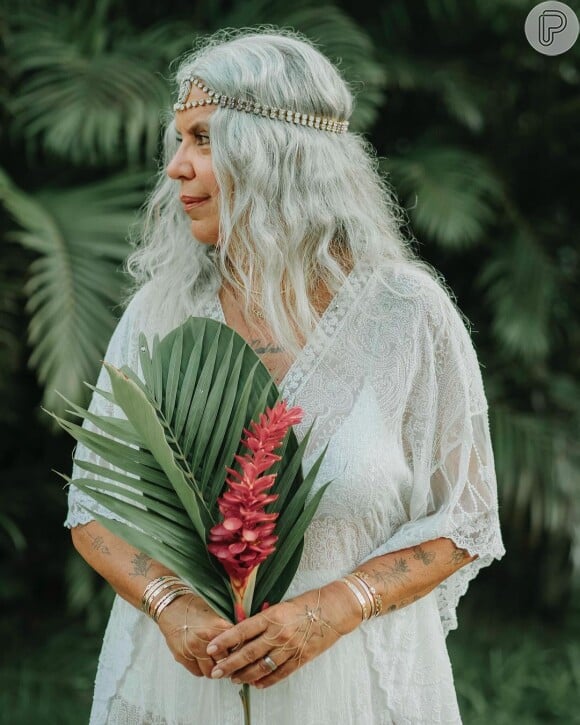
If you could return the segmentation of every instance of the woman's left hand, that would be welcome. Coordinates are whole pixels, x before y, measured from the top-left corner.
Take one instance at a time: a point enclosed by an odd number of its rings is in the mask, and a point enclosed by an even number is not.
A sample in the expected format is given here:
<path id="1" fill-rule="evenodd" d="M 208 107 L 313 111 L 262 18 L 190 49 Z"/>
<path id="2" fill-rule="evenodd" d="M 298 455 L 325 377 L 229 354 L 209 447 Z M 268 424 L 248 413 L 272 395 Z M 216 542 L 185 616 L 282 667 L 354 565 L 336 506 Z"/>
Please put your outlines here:
<path id="1" fill-rule="evenodd" d="M 234 683 L 251 683 L 261 688 L 277 683 L 333 645 L 340 637 L 355 629 L 361 621 L 361 608 L 346 586 L 339 582 L 333 582 L 317 590 L 313 590 L 270 607 L 220 634 L 211 641 L 206 651 L 217 663 L 211 674 L 212 678 L 231 677 Z M 277 665 L 274 670 L 271 663 Z"/>

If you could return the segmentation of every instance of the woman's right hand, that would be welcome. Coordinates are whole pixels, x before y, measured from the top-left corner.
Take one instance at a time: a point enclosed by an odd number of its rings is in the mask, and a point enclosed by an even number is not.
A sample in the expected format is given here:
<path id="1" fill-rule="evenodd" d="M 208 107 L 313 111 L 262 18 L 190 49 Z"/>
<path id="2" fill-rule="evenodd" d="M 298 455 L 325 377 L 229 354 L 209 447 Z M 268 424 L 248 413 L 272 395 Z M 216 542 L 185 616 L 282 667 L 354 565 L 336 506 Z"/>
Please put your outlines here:
<path id="1" fill-rule="evenodd" d="M 176 599 L 163 609 L 159 617 L 158 624 L 175 659 L 194 675 L 198 677 L 203 676 L 210 677 L 210 673 L 216 664 L 215 660 L 207 655 L 206 649 L 210 641 L 220 633 L 232 627 L 233 624 L 224 619 L 213 611 L 209 605 L 200 597 L 194 594 L 186 594 Z"/>

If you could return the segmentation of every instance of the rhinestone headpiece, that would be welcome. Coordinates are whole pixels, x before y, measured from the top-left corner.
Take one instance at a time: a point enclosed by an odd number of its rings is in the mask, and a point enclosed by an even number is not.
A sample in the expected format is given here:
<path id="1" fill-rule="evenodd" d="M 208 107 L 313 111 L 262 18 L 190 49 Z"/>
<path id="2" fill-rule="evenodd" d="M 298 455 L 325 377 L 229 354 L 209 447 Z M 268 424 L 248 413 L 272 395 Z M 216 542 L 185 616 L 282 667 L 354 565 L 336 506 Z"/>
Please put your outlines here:
<path id="1" fill-rule="evenodd" d="M 272 119 L 285 121 L 335 133 L 345 133 L 348 128 L 349 122 L 345 120 L 341 121 L 311 114 L 307 114 L 279 108 L 271 107 L 252 101 L 239 99 L 222 94 L 210 88 L 200 79 L 196 77 L 189 77 L 182 81 L 177 101 L 173 106 L 175 112 L 206 105 L 216 105 L 267 117 Z M 187 101 L 192 86 L 196 86 L 209 95 L 209 98 L 192 101 Z"/>

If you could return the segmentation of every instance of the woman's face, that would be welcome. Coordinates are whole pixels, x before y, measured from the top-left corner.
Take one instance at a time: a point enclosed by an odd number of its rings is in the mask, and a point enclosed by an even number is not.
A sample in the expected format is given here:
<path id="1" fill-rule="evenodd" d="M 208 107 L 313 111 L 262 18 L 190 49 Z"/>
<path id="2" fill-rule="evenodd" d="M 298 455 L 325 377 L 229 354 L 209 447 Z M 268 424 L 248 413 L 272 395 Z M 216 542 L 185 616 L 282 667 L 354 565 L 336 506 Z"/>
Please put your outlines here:
<path id="1" fill-rule="evenodd" d="M 177 137 L 180 141 L 179 148 L 168 165 L 166 170 L 169 177 L 179 182 L 180 186 L 179 192 L 184 211 L 191 220 L 191 231 L 193 236 L 202 243 L 216 244 L 219 237 L 219 192 L 212 165 L 211 151 L 209 142 L 208 119 L 217 108 L 215 105 L 197 107 L 175 113 L 175 122 Z M 188 101 L 209 98 L 208 94 L 193 85 Z"/>

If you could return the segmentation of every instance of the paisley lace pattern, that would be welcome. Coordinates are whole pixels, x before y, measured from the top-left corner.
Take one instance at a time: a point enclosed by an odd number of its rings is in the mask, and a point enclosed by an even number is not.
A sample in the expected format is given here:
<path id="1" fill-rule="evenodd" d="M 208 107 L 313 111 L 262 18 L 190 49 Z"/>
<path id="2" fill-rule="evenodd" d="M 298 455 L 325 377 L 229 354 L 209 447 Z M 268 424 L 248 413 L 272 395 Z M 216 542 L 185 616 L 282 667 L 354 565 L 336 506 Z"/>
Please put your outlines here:
<path id="1" fill-rule="evenodd" d="M 349 275 L 347 284 L 337 293 L 279 386 L 288 402 L 304 408 L 304 420 L 294 428 L 299 441 L 315 422 L 304 460 L 305 474 L 327 444 L 328 448 L 311 495 L 328 480 L 332 481 L 306 534 L 304 554 L 287 596 L 292 596 L 339 578 L 369 558 L 444 536 L 480 557 L 448 579 L 429 595 L 402 610 L 368 622 L 279 685 L 254 697 L 254 722 L 314 725 L 334 719 L 343 723 L 460 723 L 460 719 L 444 635 L 456 625 L 455 608 L 479 569 L 504 554 L 498 519 L 496 485 L 485 397 L 478 362 L 467 329 L 446 293 L 428 275 L 409 266 L 360 262 Z M 117 597 L 110 619 L 99 663 L 91 725 L 217 723 L 228 725 L 241 722 L 235 685 L 193 678 L 170 657 L 159 630 L 142 614 Z M 138 370 L 137 332 L 165 334 L 191 314 L 226 321 L 217 295 L 198 310 L 192 301 L 176 300 L 173 320 L 155 320 L 147 303 L 147 284 L 130 303 L 112 338 L 105 358 L 118 366 L 126 364 Z M 108 512 L 70 486 L 68 527 L 89 521 L 92 511 Z M 95 394 L 91 409 L 120 416 L 108 401 Z M 98 459 L 79 444 L 76 457 Z M 107 375 L 100 374 L 97 387 L 107 389 Z M 88 476 L 74 464 L 73 477 Z"/>

